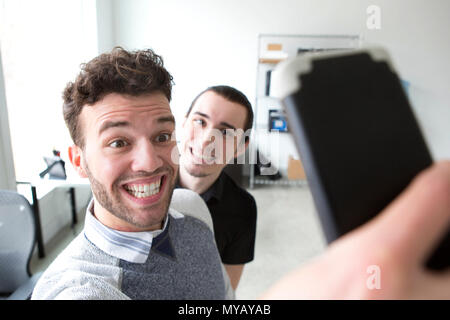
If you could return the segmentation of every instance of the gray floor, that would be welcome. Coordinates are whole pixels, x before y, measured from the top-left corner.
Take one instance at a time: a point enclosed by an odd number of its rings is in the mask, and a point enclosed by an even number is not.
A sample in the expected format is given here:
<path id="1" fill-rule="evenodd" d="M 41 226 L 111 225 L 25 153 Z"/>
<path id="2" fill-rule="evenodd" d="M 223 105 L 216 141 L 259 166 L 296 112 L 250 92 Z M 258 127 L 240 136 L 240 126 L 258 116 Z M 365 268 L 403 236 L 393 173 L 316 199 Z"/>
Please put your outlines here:
<path id="1" fill-rule="evenodd" d="M 307 260 L 323 251 L 324 243 L 319 223 L 316 216 L 308 187 L 271 186 L 260 186 L 249 191 L 256 199 L 258 210 L 257 231 L 255 249 L 255 259 L 245 267 L 236 295 L 236 299 L 256 299 L 272 284 L 284 274 L 303 263 Z M 80 217 L 79 222 L 74 229 L 66 227 L 51 241 L 46 246 L 46 258 L 40 260 L 34 255 L 32 259 L 30 268 L 33 273 L 44 270 L 58 254 L 81 230 L 84 219 Z"/>
<path id="2" fill-rule="evenodd" d="M 299 266 L 307 260 L 323 251 L 325 242 L 323 238 L 308 187 L 299 187 L 263 186 L 248 191 L 256 198 L 258 210 L 257 231 L 255 249 L 255 260 L 245 266 L 236 294 L 236 299 L 256 299 L 272 284 L 283 275 L 289 271 Z"/>

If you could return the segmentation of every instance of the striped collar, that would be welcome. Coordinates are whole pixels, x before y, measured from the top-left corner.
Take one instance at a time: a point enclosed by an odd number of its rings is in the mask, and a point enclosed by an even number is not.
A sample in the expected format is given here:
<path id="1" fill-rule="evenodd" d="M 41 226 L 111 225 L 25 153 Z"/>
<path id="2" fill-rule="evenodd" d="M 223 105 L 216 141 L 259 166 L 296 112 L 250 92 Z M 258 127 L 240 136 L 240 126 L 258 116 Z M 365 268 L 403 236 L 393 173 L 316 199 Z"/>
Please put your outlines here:
<path id="1" fill-rule="evenodd" d="M 181 213 L 169 208 L 169 212 L 165 219 L 164 224 L 162 229 L 153 231 L 135 232 L 125 232 L 112 229 L 104 225 L 94 217 L 93 213 L 94 203 L 93 198 L 87 208 L 85 222 L 84 233 L 87 239 L 104 252 L 114 257 L 134 263 L 145 263 L 152 247 L 152 243 L 160 243 L 159 238 L 169 242 L 169 245 L 163 246 L 158 245 L 157 247 L 166 248 L 166 252 L 162 252 L 169 256 L 173 255 L 173 249 L 170 245 L 170 241 L 167 236 L 170 217 L 177 219 L 185 217 Z"/>

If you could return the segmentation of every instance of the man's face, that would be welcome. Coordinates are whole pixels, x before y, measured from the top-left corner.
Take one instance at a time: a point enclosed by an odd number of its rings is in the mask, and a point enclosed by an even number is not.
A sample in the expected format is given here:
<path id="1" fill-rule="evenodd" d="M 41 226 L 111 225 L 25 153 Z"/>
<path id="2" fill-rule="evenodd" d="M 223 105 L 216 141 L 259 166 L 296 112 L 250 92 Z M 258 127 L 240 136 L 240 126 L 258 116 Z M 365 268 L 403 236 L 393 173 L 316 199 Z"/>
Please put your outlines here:
<path id="1" fill-rule="evenodd" d="M 231 160 L 237 156 L 238 152 L 244 150 L 243 141 L 243 131 L 247 117 L 247 111 L 245 107 L 237 103 L 231 102 L 219 95 L 211 91 L 207 91 L 198 98 L 190 113 L 183 124 L 181 166 L 191 175 L 197 177 L 203 177 L 219 173 L 226 165 Z"/>
<path id="2" fill-rule="evenodd" d="M 178 169 L 172 158 L 172 152 L 177 155 L 176 142 L 172 137 L 175 127 L 174 119 L 167 99 L 164 94 L 157 92 L 150 94 L 134 97 L 116 94 L 109 94 L 102 100 L 91 106 L 84 107 L 79 119 L 84 135 L 85 146 L 81 153 L 81 169 L 89 178 L 94 196 L 96 201 L 94 206 L 96 215 L 99 210 L 106 214 L 115 228 L 130 231 L 150 230 L 159 228 L 167 212 L 175 183 Z"/>

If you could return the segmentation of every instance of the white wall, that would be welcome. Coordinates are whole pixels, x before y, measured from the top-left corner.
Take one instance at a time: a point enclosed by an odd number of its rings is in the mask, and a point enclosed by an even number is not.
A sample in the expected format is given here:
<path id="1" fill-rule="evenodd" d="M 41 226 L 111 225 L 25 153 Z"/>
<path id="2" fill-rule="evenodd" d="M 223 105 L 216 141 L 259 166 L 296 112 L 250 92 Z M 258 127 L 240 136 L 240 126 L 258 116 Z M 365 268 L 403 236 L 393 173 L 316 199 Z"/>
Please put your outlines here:
<path id="1" fill-rule="evenodd" d="M 283 34 L 361 34 L 365 43 L 373 43 L 385 46 L 391 54 L 400 76 L 411 83 L 410 94 L 413 100 L 413 104 L 435 158 L 450 158 L 450 108 L 448 102 L 450 98 L 450 43 L 447 38 L 450 27 L 450 0 L 379 0 L 375 1 L 357 0 L 281 0 L 277 1 L 241 0 L 214 1 L 210 0 L 167 0 L 163 1 L 149 0 L 113 0 L 112 7 L 114 30 L 114 43 L 129 49 L 151 48 L 164 57 L 167 67 L 174 77 L 175 83 L 172 106 L 177 117 L 181 117 L 196 94 L 208 86 L 216 84 L 227 84 L 240 88 L 253 102 L 255 98 L 257 40 L 258 33 Z M 367 15 L 366 10 L 371 3 L 381 7 L 381 30 L 368 30 L 366 26 Z"/>
<path id="2" fill-rule="evenodd" d="M 113 23 L 113 8 L 111 0 L 96 0 L 96 20 L 97 28 L 98 50 L 99 53 L 106 52 L 110 51 L 114 46 L 115 23 Z"/>
<path id="3" fill-rule="evenodd" d="M 88 0 L 46 0 L 40 1 L 28 0 L 24 1 L 0 0 L 3 6 L 0 12 L 0 33 L 4 76 L 13 154 L 17 179 L 28 181 L 46 167 L 42 157 L 51 154 L 53 148 L 61 150 L 63 159 L 67 160 L 67 147 L 71 140 L 62 115 L 62 92 L 67 82 L 73 79 L 79 70 L 79 65 L 97 55 L 97 46 L 95 10 L 95 2 Z"/>

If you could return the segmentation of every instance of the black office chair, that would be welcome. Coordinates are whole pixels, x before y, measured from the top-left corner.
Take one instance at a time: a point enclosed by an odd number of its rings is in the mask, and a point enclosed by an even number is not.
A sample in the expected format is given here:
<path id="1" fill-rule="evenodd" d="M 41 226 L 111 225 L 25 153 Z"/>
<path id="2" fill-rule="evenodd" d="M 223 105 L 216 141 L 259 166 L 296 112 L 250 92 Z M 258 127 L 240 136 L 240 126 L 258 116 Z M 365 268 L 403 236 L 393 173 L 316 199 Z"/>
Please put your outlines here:
<path id="1" fill-rule="evenodd" d="M 34 287 L 41 274 L 37 273 L 32 276 L 29 267 L 30 260 L 35 243 L 35 223 L 32 209 L 27 199 L 16 192 L 4 190 L 0 190 L 0 299 L 21 300 L 25 300 L 30 298 Z"/>

